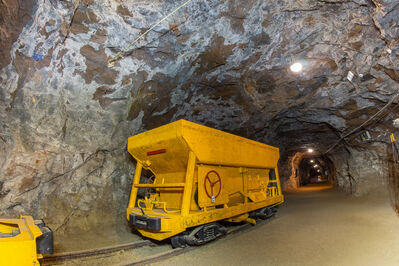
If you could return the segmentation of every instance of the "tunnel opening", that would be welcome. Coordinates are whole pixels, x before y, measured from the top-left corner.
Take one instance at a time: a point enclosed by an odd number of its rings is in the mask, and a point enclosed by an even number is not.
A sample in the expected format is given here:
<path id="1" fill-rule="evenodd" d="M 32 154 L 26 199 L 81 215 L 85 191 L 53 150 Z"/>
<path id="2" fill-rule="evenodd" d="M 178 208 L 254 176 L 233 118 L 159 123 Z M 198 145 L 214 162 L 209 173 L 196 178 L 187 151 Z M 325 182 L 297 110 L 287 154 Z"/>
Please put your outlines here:
<path id="1" fill-rule="evenodd" d="M 305 155 L 299 163 L 297 170 L 297 175 L 299 179 L 299 187 L 315 184 L 323 184 L 334 185 L 334 165 L 332 161 L 328 157 L 324 155 Z"/>
<path id="2" fill-rule="evenodd" d="M 311 148 L 310 151 L 301 152 L 297 152 L 290 158 L 289 162 L 291 169 L 291 175 L 285 184 L 285 191 L 295 191 L 301 188 L 309 186 L 324 186 L 333 187 L 336 183 L 336 169 L 334 163 L 328 156 L 318 152 L 314 152 Z"/>

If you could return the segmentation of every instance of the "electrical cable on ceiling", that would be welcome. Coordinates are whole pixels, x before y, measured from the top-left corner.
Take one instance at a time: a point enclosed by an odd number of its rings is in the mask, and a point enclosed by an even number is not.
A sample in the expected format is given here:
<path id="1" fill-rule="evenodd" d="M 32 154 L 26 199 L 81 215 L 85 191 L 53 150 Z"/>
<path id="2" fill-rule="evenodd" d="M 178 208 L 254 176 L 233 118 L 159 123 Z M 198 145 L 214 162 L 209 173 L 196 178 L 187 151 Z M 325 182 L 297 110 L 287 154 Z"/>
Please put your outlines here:
<path id="1" fill-rule="evenodd" d="M 342 136 L 341 136 L 339 140 L 324 152 L 322 153 L 325 154 L 326 154 L 332 150 L 345 138 L 351 135 L 363 127 L 380 114 L 394 102 L 399 96 L 399 94 L 396 94 L 386 105 L 375 114 L 368 119 L 359 126 Z"/>
<path id="2" fill-rule="evenodd" d="M 108 61 L 108 67 L 113 67 L 116 61 L 122 58 L 122 54 L 128 51 L 132 46 L 146 35 L 151 31 L 157 26 L 161 23 L 167 19 L 179 10 L 194 0 L 187 0 L 182 4 L 180 5 L 174 10 L 155 24 L 142 34 L 140 35 L 124 49 L 120 51 L 113 57 Z"/>
<path id="3" fill-rule="evenodd" d="M 334 144 L 327 149 L 323 154 L 326 154 L 332 150 L 345 138 L 354 133 L 358 130 L 360 129 L 381 113 L 398 98 L 399 94 L 397 94 L 380 110 L 366 121 L 359 126 L 343 136 Z M 389 55 L 391 54 L 390 49 L 387 50 L 388 54 L 388 58 L 393 66 L 394 66 L 394 64 Z M 398 73 L 395 68 L 396 67 L 393 67 L 394 73 L 399 77 Z M 356 88 L 358 88 L 357 85 L 355 85 L 350 79 L 351 84 Z"/>

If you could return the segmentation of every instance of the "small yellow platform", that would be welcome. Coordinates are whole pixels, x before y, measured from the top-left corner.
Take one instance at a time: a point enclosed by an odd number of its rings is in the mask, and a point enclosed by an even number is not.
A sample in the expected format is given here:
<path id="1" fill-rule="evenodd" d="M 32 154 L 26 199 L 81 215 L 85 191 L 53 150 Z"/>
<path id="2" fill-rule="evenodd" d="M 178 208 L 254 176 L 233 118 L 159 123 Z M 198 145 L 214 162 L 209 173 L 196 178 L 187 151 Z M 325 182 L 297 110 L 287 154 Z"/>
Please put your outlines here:
<path id="1" fill-rule="evenodd" d="M 31 216 L 21 216 L 20 219 L 0 219 L 0 265 L 8 265 L 12 266 L 27 265 L 40 265 L 38 260 L 44 257 L 36 251 L 40 250 L 37 244 L 37 239 L 44 235 L 44 234 L 50 238 L 44 240 L 45 244 L 50 244 L 50 246 L 42 247 L 45 254 L 52 253 L 52 232 L 44 224 L 41 220 L 35 222 Z"/>

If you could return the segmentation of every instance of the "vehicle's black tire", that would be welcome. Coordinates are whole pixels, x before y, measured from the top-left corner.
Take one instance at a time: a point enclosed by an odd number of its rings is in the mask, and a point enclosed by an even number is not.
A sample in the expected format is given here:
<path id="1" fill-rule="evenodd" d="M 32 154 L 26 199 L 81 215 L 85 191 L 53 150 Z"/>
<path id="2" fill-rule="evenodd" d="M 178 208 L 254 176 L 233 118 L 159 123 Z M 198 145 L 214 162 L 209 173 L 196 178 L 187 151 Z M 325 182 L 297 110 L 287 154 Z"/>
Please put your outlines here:
<path id="1" fill-rule="evenodd" d="M 171 243 L 173 248 L 185 248 L 187 245 L 183 239 L 178 235 L 171 238 Z"/>
<path id="2" fill-rule="evenodd" d="M 272 217 L 275 213 L 272 208 L 266 208 L 264 212 L 264 213 L 267 217 L 268 218 Z"/>

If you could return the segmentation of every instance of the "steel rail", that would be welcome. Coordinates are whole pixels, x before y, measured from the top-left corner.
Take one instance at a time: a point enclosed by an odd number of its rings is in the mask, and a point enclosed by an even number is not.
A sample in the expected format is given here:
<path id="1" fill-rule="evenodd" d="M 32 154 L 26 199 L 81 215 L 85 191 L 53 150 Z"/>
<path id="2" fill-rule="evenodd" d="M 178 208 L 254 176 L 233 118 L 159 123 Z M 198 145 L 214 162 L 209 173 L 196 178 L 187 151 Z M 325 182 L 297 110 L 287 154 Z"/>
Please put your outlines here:
<path id="1" fill-rule="evenodd" d="M 50 264 L 56 262 L 61 262 L 65 260 L 77 259 L 78 258 L 88 257 L 100 255 L 113 253 L 119 251 L 133 249 L 150 245 L 153 243 L 147 239 L 139 241 L 107 247 L 95 249 L 86 250 L 70 252 L 60 253 L 52 255 L 45 255 L 41 261 L 43 265 Z"/>
<path id="2" fill-rule="evenodd" d="M 42 265 L 48 265 L 56 263 L 60 263 L 66 260 L 69 260 L 83 258 L 113 253 L 124 250 L 134 249 L 151 245 L 153 243 L 149 240 L 142 240 L 135 242 L 117 245 L 109 247 L 71 252 L 60 253 L 52 255 L 46 255 L 41 261 Z M 141 259 L 129 262 L 125 262 L 118 265 L 120 266 L 143 265 L 156 262 L 175 256 L 185 253 L 202 246 L 203 245 L 197 246 L 189 246 L 185 248 L 177 248 L 152 255 L 145 257 Z M 224 235 L 216 239 L 220 239 L 246 229 L 252 226 L 252 225 L 248 223 L 241 226 L 238 226 L 230 230 Z"/>
<path id="3" fill-rule="evenodd" d="M 168 258 L 186 253 L 202 246 L 203 245 L 198 245 L 200 246 L 190 246 L 183 248 L 177 248 L 149 256 L 145 257 L 141 259 L 129 262 L 125 262 L 117 265 L 118 266 L 146 265 L 152 263 L 158 262 Z M 252 225 L 248 223 L 230 230 L 224 235 L 215 239 L 217 240 L 241 231 L 249 227 L 252 227 Z"/>

